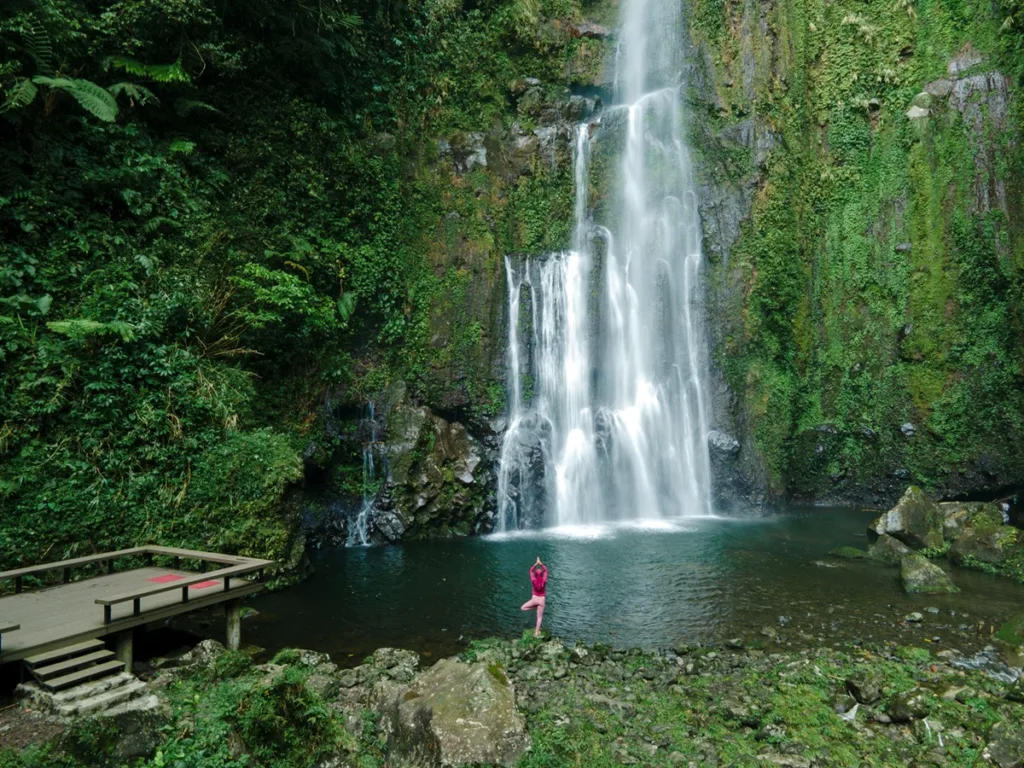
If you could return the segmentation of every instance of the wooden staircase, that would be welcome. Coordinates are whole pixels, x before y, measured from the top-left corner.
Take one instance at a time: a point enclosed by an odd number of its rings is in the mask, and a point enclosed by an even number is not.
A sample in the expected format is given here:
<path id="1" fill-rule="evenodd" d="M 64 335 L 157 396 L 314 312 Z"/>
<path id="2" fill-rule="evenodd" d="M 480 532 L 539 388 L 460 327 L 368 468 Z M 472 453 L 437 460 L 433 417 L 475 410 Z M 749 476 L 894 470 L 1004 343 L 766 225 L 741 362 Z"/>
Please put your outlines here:
<path id="1" fill-rule="evenodd" d="M 115 659 L 112 651 L 106 649 L 105 644 L 100 640 L 90 640 L 24 659 L 25 666 L 42 688 L 55 693 L 84 683 L 124 673 L 125 664 Z"/>

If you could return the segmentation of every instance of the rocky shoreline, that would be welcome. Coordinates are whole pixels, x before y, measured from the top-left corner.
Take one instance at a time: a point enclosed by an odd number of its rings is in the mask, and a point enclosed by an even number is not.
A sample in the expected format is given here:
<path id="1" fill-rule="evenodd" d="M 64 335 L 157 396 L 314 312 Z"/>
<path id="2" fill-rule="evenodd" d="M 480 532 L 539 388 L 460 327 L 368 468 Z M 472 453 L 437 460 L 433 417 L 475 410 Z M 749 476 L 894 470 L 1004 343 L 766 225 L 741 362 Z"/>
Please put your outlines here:
<path id="1" fill-rule="evenodd" d="M 0 754 L 2 767 L 122 765 L 218 768 L 222 766 L 345 767 L 495 765 L 549 768 L 556 766 L 863 766 L 1024 765 L 1024 684 L 1019 668 L 1024 648 L 1000 641 L 989 650 L 1018 666 L 999 664 L 983 673 L 956 652 L 898 645 L 827 647 L 781 652 L 733 641 L 716 648 L 687 645 L 655 651 L 614 649 L 524 636 L 517 640 L 489 639 L 471 643 L 460 655 L 423 667 L 416 652 L 383 648 L 355 668 L 341 669 L 324 653 L 285 649 L 264 665 L 207 639 L 182 657 L 156 660 L 142 675 L 161 704 L 145 712 L 59 724 L 53 737 L 54 718 L 20 706 L 20 727 L 49 723 L 48 742 Z"/>

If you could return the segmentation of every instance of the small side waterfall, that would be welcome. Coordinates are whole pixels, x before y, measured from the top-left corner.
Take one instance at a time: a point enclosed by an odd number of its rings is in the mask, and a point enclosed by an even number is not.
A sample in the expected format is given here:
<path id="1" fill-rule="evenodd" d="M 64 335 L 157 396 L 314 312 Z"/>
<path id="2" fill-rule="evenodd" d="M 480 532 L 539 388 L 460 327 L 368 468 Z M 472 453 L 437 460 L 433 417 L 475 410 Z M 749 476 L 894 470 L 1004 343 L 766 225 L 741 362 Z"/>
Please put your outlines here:
<path id="1" fill-rule="evenodd" d="M 374 402 L 370 401 L 368 405 L 368 412 L 370 427 L 369 441 L 364 441 L 362 451 L 363 462 L 362 469 L 362 497 L 360 511 L 350 526 L 346 546 L 368 546 L 371 542 L 369 536 L 370 513 L 373 509 L 376 498 L 376 476 L 374 452 L 378 442 L 378 425 L 376 419 Z"/>
<path id="2" fill-rule="evenodd" d="M 598 118 L 624 132 L 618 173 L 608 197 L 604 223 L 591 221 L 589 203 L 591 139 L 593 124 L 578 125 L 574 149 L 575 223 L 571 249 L 516 267 L 506 259 L 509 306 L 509 425 L 503 441 L 499 478 L 497 531 L 507 531 L 539 524 L 574 525 L 623 520 L 651 520 L 711 514 L 707 364 L 704 340 L 701 234 L 696 195 L 683 131 L 681 89 L 680 6 L 670 0 L 625 0 L 622 9 L 622 34 L 615 52 L 615 86 L 620 102 Z M 523 287 L 529 287 L 532 333 L 526 339 L 521 332 Z M 524 368 L 531 377 L 530 393 L 524 391 Z"/>

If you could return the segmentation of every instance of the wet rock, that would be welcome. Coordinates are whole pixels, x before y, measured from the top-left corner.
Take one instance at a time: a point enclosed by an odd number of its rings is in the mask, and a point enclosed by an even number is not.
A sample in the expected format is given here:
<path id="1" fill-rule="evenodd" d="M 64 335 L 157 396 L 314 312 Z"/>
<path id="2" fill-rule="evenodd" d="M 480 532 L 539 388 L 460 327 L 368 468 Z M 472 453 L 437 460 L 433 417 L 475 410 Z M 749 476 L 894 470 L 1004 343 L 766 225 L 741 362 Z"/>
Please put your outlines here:
<path id="1" fill-rule="evenodd" d="M 895 506 L 872 522 L 868 529 L 868 539 L 873 542 L 882 534 L 887 534 L 895 537 L 914 549 L 941 548 L 944 542 L 942 530 L 942 519 L 937 507 L 918 486 L 910 486 Z"/>
<path id="2" fill-rule="evenodd" d="M 985 752 L 989 760 L 1000 768 L 1021 768 L 1024 764 L 1024 726 L 1019 722 L 1004 721 L 993 726 Z"/>
<path id="3" fill-rule="evenodd" d="M 152 668 L 160 670 L 180 670 L 183 674 L 193 670 L 211 668 L 217 657 L 226 652 L 226 648 L 220 643 L 211 639 L 207 639 L 200 642 L 191 650 L 177 657 L 155 659 L 151 663 Z"/>
<path id="4" fill-rule="evenodd" d="M 903 617 L 904 621 L 912 623 L 920 623 L 923 619 L 923 615 L 919 612 L 913 612 Z"/>
<path id="5" fill-rule="evenodd" d="M 908 422 L 901 425 L 900 430 L 904 437 L 913 437 L 916 433 L 916 426 L 912 423 Z"/>
<path id="6" fill-rule="evenodd" d="M 868 670 L 864 670 L 853 675 L 846 680 L 846 688 L 859 703 L 867 705 L 873 704 L 881 698 L 883 689 L 884 681 L 882 677 Z"/>
<path id="7" fill-rule="evenodd" d="M 831 556 L 847 559 L 862 559 L 868 557 L 868 553 L 866 551 L 853 547 L 845 546 L 832 549 L 828 552 Z"/>
<path id="8" fill-rule="evenodd" d="M 985 58 L 974 47 L 969 41 L 961 49 L 947 64 L 947 73 L 952 76 L 956 76 L 969 69 L 983 62 Z"/>
<path id="9" fill-rule="evenodd" d="M 385 732 L 391 753 L 425 768 L 468 764 L 513 765 L 531 745 L 524 718 L 516 709 L 513 686 L 503 670 L 498 666 L 481 663 L 468 664 L 454 659 L 444 659 L 422 674 L 382 707 Z"/>
<path id="10" fill-rule="evenodd" d="M 419 669 L 420 659 L 418 654 L 410 650 L 390 648 L 379 648 L 370 657 L 369 664 L 383 671 L 386 676 L 398 682 L 410 682 L 414 677 Z"/>
<path id="11" fill-rule="evenodd" d="M 968 529 L 955 541 L 950 550 L 949 556 L 952 561 L 960 565 L 969 565 L 977 562 L 998 565 L 1005 561 L 1010 553 L 1015 551 L 1019 536 L 1019 530 L 1005 526 L 995 530 Z"/>
<path id="12" fill-rule="evenodd" d="M 919 690 L 909 692 L 896 695 L 892 700 L 888 708 L 888 714 L 893 722 L 907 722 L 927 716 L 929 709 L 926 692 Z"/>
<path id="13" fill-rule="evenodd" d="M 732 436 L 719 430 L 711 430 L 708 434 L 708 441 L 709 447 L 713 454 L 717 454 L 724 457 L 731 457 L 738 454 L 741 446 L 738 440 Z"/>
<path id="14" fill-rule="evenodd" d="M 592 39 L 606 39 L 612 36 L 612 31 L 601 25 L 591 22 L 581 22 L 570 26 L 570 31 L 573 37 L 580 37 Z"/>
<path id="15" fill-rule="evenodd" d="M 891 536 L 883 533 L 868 547 L 867 557 L 874 560 L 892 565 L 898 565 L 904 556 L 911 554 L 912 550 L 900 541 Z"/>
<path id="16" fill-rule="evenodd" d="M 959 592 L 958 588 L 953 584 L 949 577 L 942 569 L 918 554 L 911 554 L 903 557 L 901 561 L 901 577 L 905 591 L 912 594 L 938 594 Z"/>
<path id="17" fill-rule="evenodd" d="M 1024 703 L 1024 676 L 1020 676 L 1008 689 L 1006 693 L 1006 698 L 1013 702 Z"/>
<path id="18" fill-rule="evenodd" d="M 969 529 L 982 530 L 994 530 L 1002 527 L 1004 523 L 1003 517 L 997 505 L 992 503 L 972 502 L 940 502 L 937 506 L 943 522 L 943 533 L 945 538 L 950 541 L 956 541 L 962 533 Z"/>

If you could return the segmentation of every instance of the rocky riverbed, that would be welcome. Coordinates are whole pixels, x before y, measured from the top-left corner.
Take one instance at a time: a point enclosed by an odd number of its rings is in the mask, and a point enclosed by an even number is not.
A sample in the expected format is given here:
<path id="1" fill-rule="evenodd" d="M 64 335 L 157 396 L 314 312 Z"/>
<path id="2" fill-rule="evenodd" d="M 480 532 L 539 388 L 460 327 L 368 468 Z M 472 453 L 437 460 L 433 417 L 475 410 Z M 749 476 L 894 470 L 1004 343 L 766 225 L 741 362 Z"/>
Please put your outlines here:
<path id="1" fill-rule="evenodd" d="M 326 654 L 285 649 L 264 665 L 207 640 L 180 658 L 157 660 L 144 676 L 163 704 L 139 722 L 104 723 L 104 717 L 62 725 L 63 732 L 50 742 L 0 754 L 3 767 L 130 765 L 218 768 L 222 766 L 306 766 L 331 767 L 502 765 L 540 768 L 559 766 L 900 766 L 991 765 L 1008 768 L 1024 765 L 1024 685 L 1017 670 L 995 659 L 1019 660 L 1021 649 L 1004 642 L 992 647 L 987 673 L 954 652 L 888 644 L 875 647 L 811 648 L 798 652 L 774 652 L 766 647 L 747 647 L 738 639 L 718 647 L 683 646 L 655 651 L 620 650 L 525 636 L 518 640 L 490 639 L 471 643 L 461 654 L 427 666 L 414 651 L 380 648 L 356 668 L 340 669 Z M 46 716 L 21 709 L 23 723 L 46 721 Z"/>

